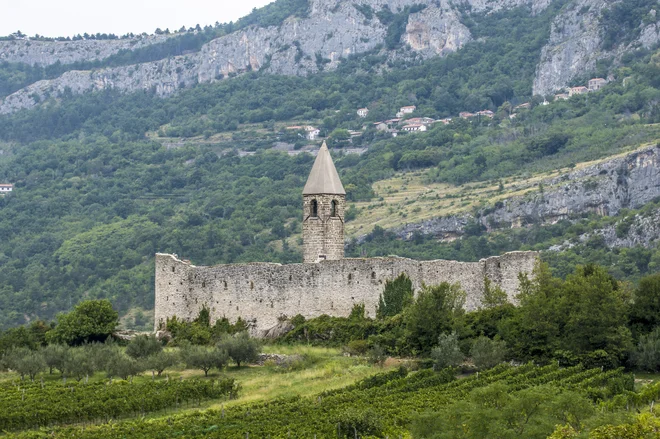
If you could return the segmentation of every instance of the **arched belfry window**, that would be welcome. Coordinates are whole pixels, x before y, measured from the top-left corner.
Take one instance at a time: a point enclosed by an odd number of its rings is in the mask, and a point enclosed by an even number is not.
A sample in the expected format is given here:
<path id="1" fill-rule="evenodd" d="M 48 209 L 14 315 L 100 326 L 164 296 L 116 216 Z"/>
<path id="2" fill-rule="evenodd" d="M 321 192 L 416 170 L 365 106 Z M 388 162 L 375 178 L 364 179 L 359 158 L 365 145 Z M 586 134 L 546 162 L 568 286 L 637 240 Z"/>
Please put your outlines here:
<path id="1" fill-rule="evenodd" d="M 311 216 L 314 217 L 318 217 L 318 203 L 316 199 L 313 199 L 311 203 Z"/>
<path id="2" fill-rule="evenodd" d="M 331 211 L 330 216 L 332 217 L 336 217 L 337 215 L 337 202 L 336 200 L 332 200 L 331 205 Z"/>

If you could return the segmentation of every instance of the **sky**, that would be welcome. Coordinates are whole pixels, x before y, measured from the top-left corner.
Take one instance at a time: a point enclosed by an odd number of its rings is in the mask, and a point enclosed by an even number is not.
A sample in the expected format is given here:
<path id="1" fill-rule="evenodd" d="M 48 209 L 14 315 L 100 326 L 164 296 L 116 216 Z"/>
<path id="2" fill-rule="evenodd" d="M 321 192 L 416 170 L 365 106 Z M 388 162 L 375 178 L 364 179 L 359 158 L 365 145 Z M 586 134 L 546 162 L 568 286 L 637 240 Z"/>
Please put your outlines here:
<path id="1" fill-rule="evenodd" d="M 37 34 L 48 37 L 69 36 L 86 33 L 113 33 L 117 35 L 146 32 L 150 34 L 157 28 L 175 30 L 182 26 L 193 27 L 198 24 L 202 26 L 233 21 L 248 14 L 255 7 L 262 7 L 274 0 L 108 0 L 102 1 L 80 0 L 0 0 L 0 36 L 5 36 L 19 30 L 30 36 Z"/>

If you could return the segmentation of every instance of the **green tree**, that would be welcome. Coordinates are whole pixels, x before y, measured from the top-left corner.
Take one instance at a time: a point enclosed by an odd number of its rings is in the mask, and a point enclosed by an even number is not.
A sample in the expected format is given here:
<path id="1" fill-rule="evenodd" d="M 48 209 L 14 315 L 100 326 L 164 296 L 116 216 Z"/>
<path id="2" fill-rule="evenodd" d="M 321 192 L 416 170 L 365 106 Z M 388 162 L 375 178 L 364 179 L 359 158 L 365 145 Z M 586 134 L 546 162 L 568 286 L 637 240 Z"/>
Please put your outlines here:
<path id="1" fill-rule="evenodd" d="M 47 367 L 49 368 L 49 373 L 52 374 L 54 369 L 58 370 L 60 373 L 64 373 L 64 365 L 66 364 L 68 356 L 70 355 L 70 348 L 65 345 L 51 344 L 42 349 L 42 354 Z"/>
<path id="2" fill-rule="evenodd" d="M 162 343 L 152 334 L 150 335 L 139 335 L 130 340 L 126 348 L 126 354 L 130 357 L 136 359 L 143 359 L 160 353 L 163 349 Z"/>
<path id="3" fill-rule="evenodd" d="M 582 361 L 589 360 L 589 355 L 595 351 L 603 351 L 609 359 L 610 365 L 614 366 L 620 363 L 632 348 L 630 332 L 627 327 L 627 306 L 628 294 L 620 285 L 604 268 L 590 265 L 577 267 L 574 274 L 567 276 L 565 281 L 552 277 L 546 264 L 540 264 L 535 268 L 533 280 L 523 280 L 519 296 L 520 306 L 512 317 L 502 323 L 502 334 L 514 357 L 520 360 L 540 359 L 546 361 L 554 357 L 555 353 L 561 351 L 568 351 Z"/>
<path id="4" fill-rule="evenodd" d="M 645 370 L 651 372 L 656 372 L 660 371 L 660 327 L 658 327 L 653 331 L 646 335 L 642 335 L 639 340 L 635 351 L 633 354 L 633 359 L 635 366 L 642 370 Z"/>
<path id="5" fill-rule="evenodd" d="M 455 367 L 460 365 L 464 361 L 464 356 L 460 349 L 457 334 L 453 332 L 450 334 L 441 334 L 438 338 L 438 344 L 431 350 L 431 357 L 434 362 L 434 369 L 439 370 L 448 367 Z"/>
<path id="6" fill-rule="evenodd" d="M 177 353 L 171 352 L 162 351 L 145 358 L 145 364 L 147 368 L 157 373 L 160 377 L 163 371 L 174 366 L 178 363 L 179 359 Z"/>
<path id="7" fill-rule="evenodd" d="M 633 331 L 637 334 L 647 334 L 660 325 L 660 273 L 656 273 L 645 277 L 641 279 L 639 285 L 635 291 L 634 297 L 634 301 L 630 308 L 630 325 Z"/>
<path id="8" fill-rule="evenodd" d="M 482 305 L 487 308 L 493 308 L 505 305 L 508 301 L 508 297 L 505 291 L 502 290 L 499 285 L 493 285 L 492 281 L 486 276 L 484 278 L 484 296 L 482 301 Z"/>
<path id="9" fill-rule="evenodd" d="M 63 365 L 64 370 L 63 375 L 68 377 L 72 377 L 80 381 L 85 377 L 93 375 L 98 370 L 102 370 L 97 367 L 98 359 L 93 357 L 88 349 L 82 348 L 71 349 L 70 354 Z"/>
<path id="10" fill-rule="evenodd" d="M 27 376 L 33 381 L 36 375 L 46 369 L 46 364 L 41 353 L 42 352 L 30 350 L 26 348 L 14 348 L 7 355 L 6 361 L 8 366 L 13 370 L 20 374 L 22 380 Z"/>
<path id="11" fill-rule="evenodd" d="M 144 362 L 128 356 L 120 352 L 116 352 L 112 359 L 105 364 L 105 370 L 108 378 L 117 377 L 127 380 L 132 376 L 136 376 L 144 371 L 146 367 Z"/>
<path id="12" fill-rule="evenodd" d="M 393 316 L 401 313 L 405 307 L 409 305 L 413 301 L 414 293 L 411 280 L 405 273 L 401 273 L 398 277 L 393 280 L 386 280 L 384 291 L 380 296 L 376 314 L 378 318 L 383 318 Z"/>
<path id="13" fill-rule="evenodd" d="M 446 282 L 436 286 L 423 286 L 413 304 L 406 308 L 404 319 L 406 342 L 408 346 L 413 352 L 422 353 L 429 353 L 436 344 L 440 335 L 448 333 L 454 330 L 459 326 L 464 314 L 463 306 L 465 301 L 465 294 L 457 283 L 452 285 Z"/>
<path id="14" fill-rule="evenodd" d="M 479 336 L 474 342 L 470 351 L 471 358 L 475 366 L 479 369 L 489 369 L 499 364 L 504 361 L 506 354 L 506 345 L 504 341 L 500 340 L 493 340 L 487 337 Z"/>
<path id="15" fill-rule="evenodd" d="M 226 352 L 231 359 L 240 367 L 242 363 L 247 363 L 255 361 L 258 357 L 260 350 L 260 343 L 255 339 L 250 337 L 248 332 L 246 331 L 233 335 L 225 334 L 217 344 L 217 349 L 220 351 Z"/>
<path id="16" fill-rule="evenodd" d="M 188 368 L 201 369 L 208 377 L 208 372 L 213 368 L 222 369 L 227 363 L 229 357 L 226 350 L 215 348 L 207 348 L 202 346 L 192 345 L 182 349 L 181 354 L 183 360 Z"/>
<path id="17" fill-rule="evenodd" d="M 112 334 L 118 324 L 118 313 L 113 309 L 109 300 L 105 299 L 101 300 L 92 300 L 84 301 L 75 306 L 71 312 L 58 315 L 56 327 L 47 333 L 47 338 L 50 343 L 64 343 L 70 345 L 79 345 L 86 342 L 103 342 Z"/>

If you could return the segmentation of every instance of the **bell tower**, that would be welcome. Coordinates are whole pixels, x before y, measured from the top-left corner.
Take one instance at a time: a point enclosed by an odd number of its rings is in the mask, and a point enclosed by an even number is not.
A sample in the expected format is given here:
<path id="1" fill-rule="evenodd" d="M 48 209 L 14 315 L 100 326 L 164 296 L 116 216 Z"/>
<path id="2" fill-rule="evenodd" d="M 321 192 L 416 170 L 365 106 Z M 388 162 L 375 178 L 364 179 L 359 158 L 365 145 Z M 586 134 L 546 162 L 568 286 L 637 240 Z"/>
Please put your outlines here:
<path id="1" fill-rule="evenodd" d="M 315 263 L 325 260 L 339 260 L 344 258 L 344 235 L 345 191 L 333 162 L 325 141 L 319 151 L 303 191 L 303 263 Z"/>

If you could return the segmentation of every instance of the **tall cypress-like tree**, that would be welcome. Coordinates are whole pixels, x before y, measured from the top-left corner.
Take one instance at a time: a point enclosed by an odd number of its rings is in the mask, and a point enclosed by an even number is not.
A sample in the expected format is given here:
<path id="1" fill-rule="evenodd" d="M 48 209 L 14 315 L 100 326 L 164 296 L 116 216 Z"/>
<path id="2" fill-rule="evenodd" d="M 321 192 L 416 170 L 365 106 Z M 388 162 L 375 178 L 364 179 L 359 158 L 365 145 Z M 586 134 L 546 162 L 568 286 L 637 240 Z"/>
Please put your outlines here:
<path id="1" fill-rule="evenodd" d="M 377 318 L 383 318 L 393 316 L 401 313 L 406 306 L 412 303 L 414 294 L 411 280 L 404 272 L 395 279 L 386 281 L 384 292 L 379 296 L 379 304 L 377 310 Z"/>

